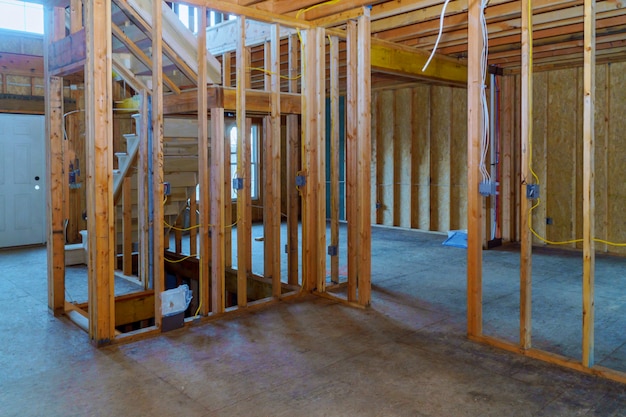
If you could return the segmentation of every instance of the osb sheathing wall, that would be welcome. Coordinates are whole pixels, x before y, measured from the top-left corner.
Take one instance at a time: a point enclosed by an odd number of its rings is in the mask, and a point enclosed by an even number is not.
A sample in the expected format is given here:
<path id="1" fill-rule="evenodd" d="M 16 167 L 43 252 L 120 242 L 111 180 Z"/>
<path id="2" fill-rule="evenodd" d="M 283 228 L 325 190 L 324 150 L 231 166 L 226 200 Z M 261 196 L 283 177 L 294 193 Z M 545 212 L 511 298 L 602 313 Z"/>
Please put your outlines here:
<path id="1" fill-rule="evenodd" d="M 583 72 L 582 67 L 535 73 L 533 80 L 534 105 L 533 116 L 532 167 L 538 178 L 541 200 L 532 215 L 532 225 L 538 235 L 551 241 L 559 242 L 580 239 L 582 235 L 582 78 Z M 623 213 L 626 202 L 626 188 L 624 184 L 624 174 L 626 170 L 626 119 L 626 63 L 597 65 L 596 76 L 596 111 L 595 134 L 596 140 L 595 163 L 596 237 L 619 243 L 626 243 L 626 218 Z M 514 112 L 512 116 L 515 122 L 508 127 L 503 125 L 503 140 L 512 140 L 514 145 L 519 143 L 519 76 L 511 76 L 503 78 L 502 89 L 502 102 L 512 100 Z M 626 254 L 626 248 L 596 243 L 597 251 Z M 532 244 L 541 245 L 545 244 L 535 236 Z M 581 247 L 579 243 L 570 243 L 565 247 Z M 517 145 L 513 147 L 515 154 L 519 154 Z"/>
<path id="2" fill-rule="evenodd" d="M 372 223 L 379 224 L 436 231 L 443 231 L 467 228 L 467 89 L 456 87 L 420 84 L 410 88 L 372 92 L 372 128 L 373 192 L 372 198 L 377 208 L 372 217 Z"/>

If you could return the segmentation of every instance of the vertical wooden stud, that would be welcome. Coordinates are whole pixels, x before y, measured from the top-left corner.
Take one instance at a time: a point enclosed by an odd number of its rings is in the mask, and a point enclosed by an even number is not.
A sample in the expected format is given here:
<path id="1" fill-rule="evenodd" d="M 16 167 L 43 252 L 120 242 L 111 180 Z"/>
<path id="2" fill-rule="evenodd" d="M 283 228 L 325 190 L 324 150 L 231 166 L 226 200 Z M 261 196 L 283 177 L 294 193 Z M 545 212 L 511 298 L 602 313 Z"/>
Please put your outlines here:
<path id="1" fill-rule="evenodd" d="M 198 119 L 198 165 L 200 196 L 199 210 L 200 214 L 199 218 L 200 252 L 191 252 L 191 254 L 197 253 L 199 258 L 199 278 L 201 313 L 206 316 L 210 310 L 209 306 L 210 286 L 214 285 L 215 275 L 210 273 L 210 262 L 211 256 L 209 240 L 209 232 L 213 230 L 209 225 L 211 200 L 218 198 L 221 202 L 221 196 L 210 195 L 209 168 L 209 153 L 207 91 L 206 58 L 207 51 L 206 38 L 206 8 L 202 7 L 199 11 L 200 15 L 200 29 L 198 33 L 198 93 L 197 97 Z M 215 296 L 223 298 L 223 294 L 217 292 L 212 300 L 212 312 L 223 312 L 224 300 L 218 300 Z M 216 159 L 221 159 L 221 154 L 213 154 Z M 211 121 L 212 128 L 216 121 Z M 221 134 L 219 138 L 221 140 L 224 134 Z M 209 278 L 211 274 L 211 285 Z M 221 178 L 222 174 L 217 177 Z"/>
<path id="2" fill-rule="evenodd" d="M 291 285 L 298 285 L 299 281 L 299 237 L 299 192 L 296 186 L 296 177 L 300 169 L 300 139 L 298 121 L 298 115 L 286 115 L 286 147 L 287 151 L 286 160 L 287 171 L 286 175 L 287 191 L 287 231 L 288 283 Z M 297 93 L 298 87 L 297 75 L 298 71 L 298 38 L 296 34 L 289 37 L 288 43 L 289 57 L 288 55 L 289 75 L 289 92 L 293 93 Z"/>
<path id="3" fill-rule="evenodd" d="M 337 254 L 330 257 L 331 269 L 331 281 L 335 283 L 339 283 L 339 157 L 340 153 L 339 144 L 339 129 L 340 125 L 339 116 L 339 38 L 335 36 L 330 38 L 330 118 L 331 122 L 330 141 L 330 193 L 331 241 L 331 246 L 337 249 Z"/>
<path id="4" fill-rule="evenodd" d="M 467 267 L 467 330 L 469 336 L 480 336 L 482 332 L 482 219 L 483 202 L 478 190 L 480 179 L 479 170 L 481 133 L 481 90 L 483 83 L 480 60 L 483 41 L 480 24 L 480 16 L 481 12 L 479 2 L 473 2 L 468 5 L 468 124 L 468 232 Z"/>
<path id="5" fill-rule="evenodd" d="M 594 116 L 595 108 L 595 101 L 596 25 L 595 0 L 585 0 L 584 5 L 584 63 L 583 86 L 584 90 L 583 151 L 583 319 L 582 362 L 584 366 L 589 367 L 594 366 L 594 288 L 595 254 L 594 236 L 595 232 L 595 204 L 594 183 L 595 169 L 594 165 L 595 155 L 595 120 Z"/>
<path id="6" fill-rule="evenodd" d="M 153 228 L 154 243 L 153 252 L 153 286 L 155 293 L 155 325 L 160 328 L 162 320 L 161 309 L 161 293 L 164 289 L 164 239 L 163 190 L 163 82 L 162 65 L 163 61 L 162 50 L 162 19 L 161 2 L 155 1 L 152 8 L 153 17 L 152 26 L 152 120 L 152 189 L 154 201 L 153 212 L 154 223 Z"/>
<path id="7" fill-rule="evenodd" d="M 531 219 L 529 211 L 532 201 L 526 198 L 526 184 L 535 182 L 531 175 L 530 164 L 532 157 L 532 131 L 533 119 L 532 115 L 533 99 L 533 89 L 532 78 L 533 74 L 532 47 L 533 38 L 532 33 L 532 0 L 522 0 L 521 4 L 522 10 L 522 50 L 521 101 L 521 167 L 520 214 L 521 218 L 520 235 L 521 250 L 520 255 L 520 344 L 522 348 L 527 349 L 531 348 L 531 330 L 532 284 L 532 237 L 530 233 L 529 223 Z"/>
<path id="8" fill-rule="evenodd" d="M 123 220 L 122 231 L 123 238 L 122 245 L 122 256 L 123 266 L 122 270 L 125 275 L 132 275 L 133 264 L 132 259 L 133 258 L 132 251 L 132 201 L 131 196 L 132 190 L 131 181 L 132 177 L 128 175 L 124 177 L 122 185 L 122 222 Z"/>
<path id="9" fill-rule="evenodd" d="M 139 135 L 139 142 L 137 168 L 138 194 L 138 222 L 139 244 L 139 277 L 145 289 L 149 289 L 149 266 L 150 246 L 149 241 L 148 188 L 148 158 L 150 153 L 147 147 L 148 127 L 150 122 L 148 119 L 148 94 L 146 90 L 141 90 L 141 98 L 140 117 L 135 121 L 141 125 L 136 126 L 136 131 Z"/>
<path id="10" fill-rule="evenodd" d="M 358 56 L 357 33 L 357 23 L 351 19 L 347 24 L 347 76 L 346 111 L 346 212 L 348 227 L 347 245 L 348 271 L 348 300 L 356 303 L 357 291 L 358 249 L 359 250 L 357 216 L 357 191 L 356 187 L 357 175 L 357 149 L 358 127 L 357 99 L 358 93 L 357 64 Z"/>
<path id="11" fill-rule="evenodd" d="M 211 160 L 210 191 L 211 198 L 210 205 L 210 227 L 212 239 L 211 252 L 211 297 L 212 311 L 216 313 L 224 311 L 225 305 L 224 295 L 225 279 L 225 212 L 224 199 L 230 200 L 230 196 L 224 193 L 225 161 L 221 156 L 225 153 L 224 128 L 224 108 L 211 108 L 211 136 L 210 134 L 212 156 Z"/>
<path id="12" fill-rule="evenodd" d="M 224 222 L 226 229 L 224 239 L 224 258 L 225 268 L 232 268 L 232 226 L 233 222 L 232 217 L 231 179 L 231 152 L 230 135 L 228 131 L 224 131 L 224 143 L 224 186 L 224 196 L 223 200 L 224 204 Z M 225 52 L 222 58 L 222 81 L 224 87 L 231 87 L 231 70 L 232 52 Z"/>
<path id="13" fill-rule="evenodd" d="M 82 0 L 70 0 L 70 33 L 75 33 L 79 31 L 83 28 L 83 9 Z"/>
<path id="14" fill-rule="evenodd" d="M 247 280 L 251 267 L 251 246 L 250 177 L 250 130 L 246 118 L 246 87 L 248 83 L 249 64 L 248 55 L 245 44 L 246 34 L 246 17 L 240 17 L 239 27 L 240 33 L 239 40 L 237 44 L 236 57 L 237 64 L 236 81 L 237 98 L 236 109 L 237 137 L 237 178 L 243 178 L 243 189 L 237 191 L 237 277 L 237 303 L 239 307 L 247 307 Z"/>
<path id="15" fill-rule="evenodd" d="M 113 339 L 115 322 L 114 307 L 114 247 L 115 235 L 112 168 L 113 170 L 113 150 L 111 145 L 113 138 L 112 121 L 111 34 L 111 0 L 105 0 L 98 2 L 86 2 L 86 36 L 87 44 L 85 69 L 86 83 L 86 114 L 87 130 L 86 134 L 87 166 L 87 207 L 89 258 L 89 335 L 92 342 L 97 345 L 107 344 Z"/>
<path id="16" fill-rule="evenodd" d="M 359 88 L 357 106 L 357 132 L 358 150 L 357 173 L 357 217 L 359 245 L 358 256 L 358 304 L 368 306 L 371 301 L 371 198 L 370 190 L 371 184 L 371 78 L 370 57 L 371 51 L 370 8 L 363 8 L 363 14 L 359 17 L 357 30 L 358 34 L 358 45 L 357 76 Z"/>
<path id="17" fill-rule="evenodd" d="M 48 47 L 52 42 L 60 38 L 65 34 L 53 29 L 57 27 L 54 20 L 63 15 L 62 9 L 50 7 L 45 5 L 45 40 L 44 45 L 46 112 L 46 159 L 48 164 L 46 181 L 47 193 L 46 197 L 47 209 L 48 303 L 48 307 L 57 315 L 62 314 L 64 310 L 65 294 L 65 272 L 64 229 L 63 225 L 65 216 L 63 212 L 63 186 L 65 179 L 63 161 L 63 86 L 61 77 L 51 77 L 48 67 Z M 3 89 L 6 88 L 7 79 L 6 74 L 3 79 Z"/>

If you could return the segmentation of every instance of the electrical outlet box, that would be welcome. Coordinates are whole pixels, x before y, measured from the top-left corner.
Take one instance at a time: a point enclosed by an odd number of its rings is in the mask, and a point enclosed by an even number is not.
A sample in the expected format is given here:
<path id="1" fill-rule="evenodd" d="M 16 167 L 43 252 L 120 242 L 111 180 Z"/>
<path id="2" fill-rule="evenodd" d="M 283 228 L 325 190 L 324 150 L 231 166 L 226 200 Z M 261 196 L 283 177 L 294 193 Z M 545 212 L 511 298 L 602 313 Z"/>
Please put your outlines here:
<path id="1" fill-rule="evenodd" d="M 338 254 L 338 250 L 337 246 L 331 245 L 332 246 L 328 246 L 328 255 L 331 256 L 337 256 Z"/>
<path id="2" fill-rule="evenodd" d="M 243 178 L 234 178 L 233 181 L 232 188 L 235 190 L 242 190 L 244 187 L 244 183 Z"/>
<path id="3" fill-rule="evenodd" d="M 486 197 L 492 195 L 496 195 L 497 193 L 497 183 L 494 181 L 490 181 L 486 182 L 484 181 L 480 183 L 479 184 L 479 192 L 481 195 Z"/>
<path id="4" fill-rule="evenodd" d="M 296 186 L 301 187 L 306 185 L 306 177 L 303 175 L 299 175 L 297 176 L 296 177 Z"/>
<path id="5" fill-rule="evenodd" d="M 171 184 L 168 182 L 164 182 L 163 184 L 164 196 L 168 196 L 171 195 Z"/>
<path id="6" fill-rule="evenodd" d="M 535 199 L 539 198 L 540 194 L 540 191 L 539 184 L 527 184 L 526 191 L 526 197 L 529 199 Z"/>

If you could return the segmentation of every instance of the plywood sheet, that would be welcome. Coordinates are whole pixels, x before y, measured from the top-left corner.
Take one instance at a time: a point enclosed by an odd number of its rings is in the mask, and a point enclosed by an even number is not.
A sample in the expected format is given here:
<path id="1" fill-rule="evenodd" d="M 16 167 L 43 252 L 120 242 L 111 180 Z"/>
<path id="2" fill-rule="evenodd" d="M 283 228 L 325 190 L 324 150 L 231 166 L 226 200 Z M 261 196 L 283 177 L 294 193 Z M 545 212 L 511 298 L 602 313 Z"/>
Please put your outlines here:
<path id="1" fill-rule="evenodd" d="M 575 219 L 576 183 L 570 179 L 576 178 L 577 105 L 577 69 L 567 69 L 550 72 L 548 76 L 548 87 L 550 92 L 548 100 L 547 119 L 548 128 L 547 133 L 547 179 L 545 188 L 542 192 L 546 199 L 546 205 L 547 215 L 553 219 L 553 223 L 547 231 L 547 238 L 553 241 L 566 241 L 574 238 L 572 223 Z"/>
<path id="2" fill-rule="evenodd" d="M 379 116 L 377 122 L 377 135 L 379 136 L 377 153 L 378 167 L 380 177 L 378 187 L 378 200 L 381 204 L 379 210 L 379 217 L 384 225 L 393 225 L 394 201 L 394 98 L 394 91 L 385 91 L 380 93 L 379 102 Z"/>
<path id="3" fill-rule="evenodd" d="M 430 230 L 430 89 L 435 88 L 428 85 L 420 85 L 413 88 L 412 95 L 412 163 L 411 172 L 412 194 L 412 223 L 411 227 L 426 230 Z"/>
<path id="4" fill-rule="evenodd" d="M 450 230 L 467 229 L 467 96 L 467 90 L 460 88 L 451 88 L 452 94 L 450 112 L 451 127 L 450 146 Z"/>
<path id="5" fill-rule="evenodd" d="M 412 137 L 412 93 L 411 89 L 405 88 L 397 91 L 395 95 L 395 104 L 394 127 L 395 134 L 394 141 L 394 216 L 393 226 L 411 227 L 411 165 L 412 157 L 411 153 Z"/>
<path id="6" fill-rule="evenodd" d="M 431 186 L 431 204 L 430 229 L 441 231 L 449 230 L 450 222 L 450 128 L 450 114 L 452 95 L 451 87 L 432 88 L 431 93 L 431 162 L 430 166 Z"/>
<path id="7" fill-rule="evenodd" d="M 548 105 L 548 97 L 550 93 L 548 86 L 548 72 L 540 72 L 534 74 L 533 81 L 533 116 L 532 169 L 537 176 L 540 187 L 544 187 L 544 194 L 541 198 L 541 203 L 532 211 L 532 225 L 535 231 L 541 236 L 546 236 L 546 209 L 547 195 L 545 195 L 547 180 L 547 159 L 546 146 L 548 123 L 547 113 Z M 539 245 L 544 243 L 533 235 L 533 245 Z M 531 175 L 531 178 L 524 179 L 528 183 L 533 183 L 537 182 Z"/>
<path id="8" fill-rule="evenodd" d="M 607 170 L 608 150 L 609 129 L 608 128 L 609 116 L 608 112 L 610 108 L 609 97 L 609 74 L 608 65 L 597 66 L 596 73 L 596 91 L 595 114 L 595 209 L 595 233 L 596 237 L 604 238 L 607 234 L 607 196 L 608 174 Z M 605 244 L 596 243 L 596 250 L 606 252 L 608 248 Z"/>

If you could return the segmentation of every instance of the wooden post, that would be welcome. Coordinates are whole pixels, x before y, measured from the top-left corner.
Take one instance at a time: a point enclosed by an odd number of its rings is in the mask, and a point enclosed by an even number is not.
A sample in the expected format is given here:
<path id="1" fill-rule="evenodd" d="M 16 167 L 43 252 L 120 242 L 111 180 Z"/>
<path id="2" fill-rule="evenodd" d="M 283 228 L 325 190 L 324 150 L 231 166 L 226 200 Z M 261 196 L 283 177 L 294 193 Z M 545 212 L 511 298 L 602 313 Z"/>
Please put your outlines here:
<path id="1" fill-rule="evenodd" d="M 141 125 L 136 126 L 136 131 L 139 135 L 139 142 L 137 168 L 138 194 L 138 222 L 139 244 L 139 277 L 146 291 L 149 287 L 149 258 L 150 254 L 149 237 L 148 192 L 148 160 L 150 152 L 147 147 L 148 129 L 149 122 L 148 117 L 148 94 L 146 90 L 141 90 L 141 104 L 140 117 L 135 121 Z"/>
<path id="2" fill-rule="evenodd" d="M 483 202 L 478 190 L 480 180 L 479 169 L 481 137 L 482 133 L 481 126 L 481 89 L 484 82 L 481 72 L 481 51 L 483 47 L 483 39 L 480 24 L 481 13 L 479 1 L 475 1 L 468 4 L 468 125 L 468 220 L 467 278 L 467 331 L 469 336 L 480 336 L 482 332 L 482 220 Z"/>
<path id="3" fill-rule="evenodd" d="M 583 319 L 582 362 L 585 367 L 592 367 L 594 363 L 594 292 L 595 248 L 594 241 L 595 229 L 595 202 L 594 185 L 595 169 L 594 165 L 595 155 L 595 120 L 594 116 L 595 106 L 595 64 L 596 44 L 595 0 L 584 0 L 584 112 L 583 129 Z"/>
<path id="4" fill-rule="evenodd" d="M 281 132 L 280 97 L 280 28 L 278 24 L 273 24 L 271 28 L 270 50 L 271 48 L 270 63 L 271 110 L 269 135 L 266 136 L 265 151 L 266 159 L 265 169 L 266 173 L 264 211 L 265 234 L 265 265 L 266 277 L 271 277 L 273 297 L 278 298 L 281 294 L 281 242 L 280 238 L 281 234 Z"/>
<path id="5" fill-rule="evenodd" d="M 112 171 L 113 167 L 113 142 L 112 121 L 111 34 L 111 0 L 105 0 L 98 2 L 86 2 L 85 12 L 86 18 L 86 37 L 87 43 L 85 68 L 86 86 L 86 110 L 87 199 L 89 262 L 89 335 L 92 342 L 99 346 L 109 343 L 114 337 L 115 325 L 114 302 L 114 268 L 115 258 L 114 243 L 115 239 L 113 185 Z"/>
<path id="6" fill-rule="evenodd" d="M 123 266 L 122 270 L 125 275 L 132 275 L 133 264 L 132 259 L 132 199 L 131 195 L 132 191 L 131 180 L 131 176 L 129 175 L 124 177 L 122 185 L 122 219 L 123 223 L 122 228 L 123 237 L 122 246 Z"/>
<path id="7" fill-rule="evenodd" d="M 249 64 L 248 55 L 245 44 L 245 29 L 246 19 L 242 16 L 240 20 L 240 36 L 236 52 L 237 68 L 236 79 L 237 101 L 236 105 L 237 141 L 237 177 L 243 179 L 243 189 L 237 191 L 237 259 L 237 298 L 239 307 L 247 307 L 247 280 L 251 267 L 251 222 L 250 199 L 251 192 L 250 169 L 250 123 L 246 117 L 246 87 L 248 82 L 247 77 Z"/>
<path id="8" fill-rule="evenodd" d="M 162 320 L 161 309 L 161 293 L 164 289 L 165 282 L 164 263 L 164 213 L 162 201 L 164 197 L 163 188 L 163 88 L 162 65 L 163 61 L 162 50 L 162 23 L 161 2 L 155 1 L 152 8 L 153 17 L 152 26 L 152 109 L 152 189 L 154 201 L 153 214 L 153 234 L 154 238 L 153 255 L 153 273 L 155 297 L 155 325 L 160 329 Z"/>
<path id="9" fill-rule="evenodd" d="M 357 81 L 359 85 L 357 107 L 357 139 L 358 143 L 357 180 L 356 186 L 357 190 L 357 222 L 359 243 L 358 256 L 358 304 L 368 307 L 371 301 L 371 176 L 370 168 L 371 164 L 371 74 L 370 57 L 371 51 L 370 8 L 363 8 L 363 13 L 358 20 L 358 40 Z"/>
<path id="10" fill-rule="evenodd" d="M 532 115 L 533 95 L 532 78 L 533 74 L 532 47 L 533 38 L 532 33 L 532 0 L 522 0 L 521 4 L 522 10 L 522 43 L 521 104 L 521 167 L 520 214 L 521 218 L 520 243 L 521 247 L 520 254 L 520 346 L 524 349 L 531 348 L 532 320 L 532 237 L 528 223 L 532 220 L 529 211 L 532 201 L 526 198 L 526 183 L 534 183 L 530 168 L 530 162 L 532 158 L 532 129 L 533 119 Z"/>
<path id="11" fill-rule="evenodd" d="M 340 152 L 339 135 L 339 129 L 340 125 L 339 116 L 339 39 L 336 35 L 330 38 L 330 117 L 331 121 L 330 142 L 330 193 L 331 241 L 331 246 L 335 248 L 336 252 L 330 259 L 331 269 L 331 281 L 335 283 L 339 283 L 339 156 Z"/>
<path id="12" fill-rule="evenodd" d="M 44 53 L 45 71 L 46 139 L 45 143 L 46 149 L 47 171 L 46 184 L 47 192 L 46 196 L 47 208 L 47 256 L 48 278 L 48 306 L 56 316 L 64 313 L 65 293 L 65 253 L 64 224 L 65 215 L 63 211 L 64 203 L 63 189 L 65 180 L 63 154 L 63 86 L 62 79 L 58 77 L 52 77 L 49 72 L 48 45 L 65 35 L 59 30 L 55 30 L 58 26 L 54 20 L 64 15 L 62 8 L 53 8 L 45 5 L 45 31 Z M 7 77 L 5 75 L 3 85 L 5 89 Z"/>
<path id="13" fill-rule="evenodd" d="M 232 213 L 231 180 L 231 147 L 229 131 L 225 131 L 223 139 L 224 143 L 223 150 L 224 148 L 224 188 L 223 186 L 224 195 L 223 199 L 224 205 L 224 222 L 226 229 L 224 239 L 224 258 L 225 268 L 232 268 L 232 226 L 233 222 Z M 223 54 L 222 65 L 223 86 L 231 87 L 231 66 L 232 52 L 227 52 Z"/>
<path id="14" fill-rule="evenodd" d="M 347 22 L 347 76 L 346 109 L 346 211 L 348 227 L 347 245 L 348 273 L 348 301 L 357 302 L 358 251 L 359 247 L 358 236 L 357 203 L 357 190 L 356 186 L 357 176 L 357 161 L 358 113 L 357 102 L 358 92 L 357 63 L 358 59 L 357 28 L 356 21 L 351 20 Z"/>
<path id="15" fill-rule="evenodd" d="M 286 145 L 287 153 L 286 157 L 287 177 L 286 181 L 287 187 L 287 228 L 288 272 L 288 283 L 291 285 L 299 285 L 299 238 L 299 192 L 296 186 L 296 177 L 300 169 L 300 136 L 297 115 L 286 115 Z M 298 84 L 296 77 L 298 73 L 298 39 L 297 35 L 291 35 L 288 40 L 289 58 L 289 92 L 297 94 Z"/>
<path id="16" fill-rule="evenodd" d="M 83 28 L 83 9 L 82 0 L 70 0 L 70 33 L 75 33 L 79 31 Z"/>
<path id="17" fill-rule="evenodd" d="M 226 195 L 224 191 L 225 160 L 220 156 L 224 155 L 224 108 L 211 108 L 211 147 L 212 153 L 211 164 L 210 187 L 211 200 L 210 205 L 210 227 L 212 239 L 211 268 L 211 295 L 212 313 L 223 312 L 225 307 L 224 293 L 225 283 L 225 259 L 224 255 L 225 245 L 225 224 L 224 199 L 230 200 L 230 194 Z"/>
<path id="18" fill-rule="evenodd" d="M 189 232 L 189 238 L 190 244 L 189 255 L 194 255 L 194 256 L 198 254 L 198 228 L 193 226 L 198 226 L 198 203 L 196 198 L 190 198 L 189 203 L 189 224 L 191 228 Z"/>
<path id="19" fill-rule="evenodd" d="M 198 121 L 198 165 L 200 196 L 199 206 L 200 210 L 199 222 L 200 252 L 191 252 L 192 255 L 198 253 L 199 261 L 199 279 L 201 311 L 202 315 L 207 315 L 210 310 L 209 302 L 210 292 L 210 283 L 217 277 L 212 273 L 209 281 L 210 271 L 210 260 L 211 256 L 209 238 L 209 233 L 212 229 L 209 224 L 211 200 L 221 197 L 210 194 L 209 171 L 209 153 L 207 88 L 206 61 L 206 8 L 202 7 L 199 11 L 200 15 L 200 29 L 198 33 L 198 93 L 197 97 Z M 214 311 L 223 311 L 223 301 L 213 298 Z M 221 159 L 221 154 L 215 154 L 214 159 Z M 192 199 L 195 199 L 195 193 L 192 193 Z M 215 122 L 211 122 L 212 129 Z"/>
<path id="20" fill-rule="evenodd" d="M 513 146 L 514 138 L 513 134 L 514 126 L 514 117 L 513 106 L 515 102 L 514 76 L 506 76 L 502 78 L 502 85 L 500 94 L 501 110 L 501 122 L 500 133 L 501 137 L 500 166 L 500 195 L 501 207 L 500 211 L 501 219 L 501 234 L 503 241 L 508 242 L 513 241 L 513 226 L 514 222 L 511 215 L 514 204 L 515 190 L 517 184 L 513 184 L 512 172 L 514 171 L 513 166 Z"/>

